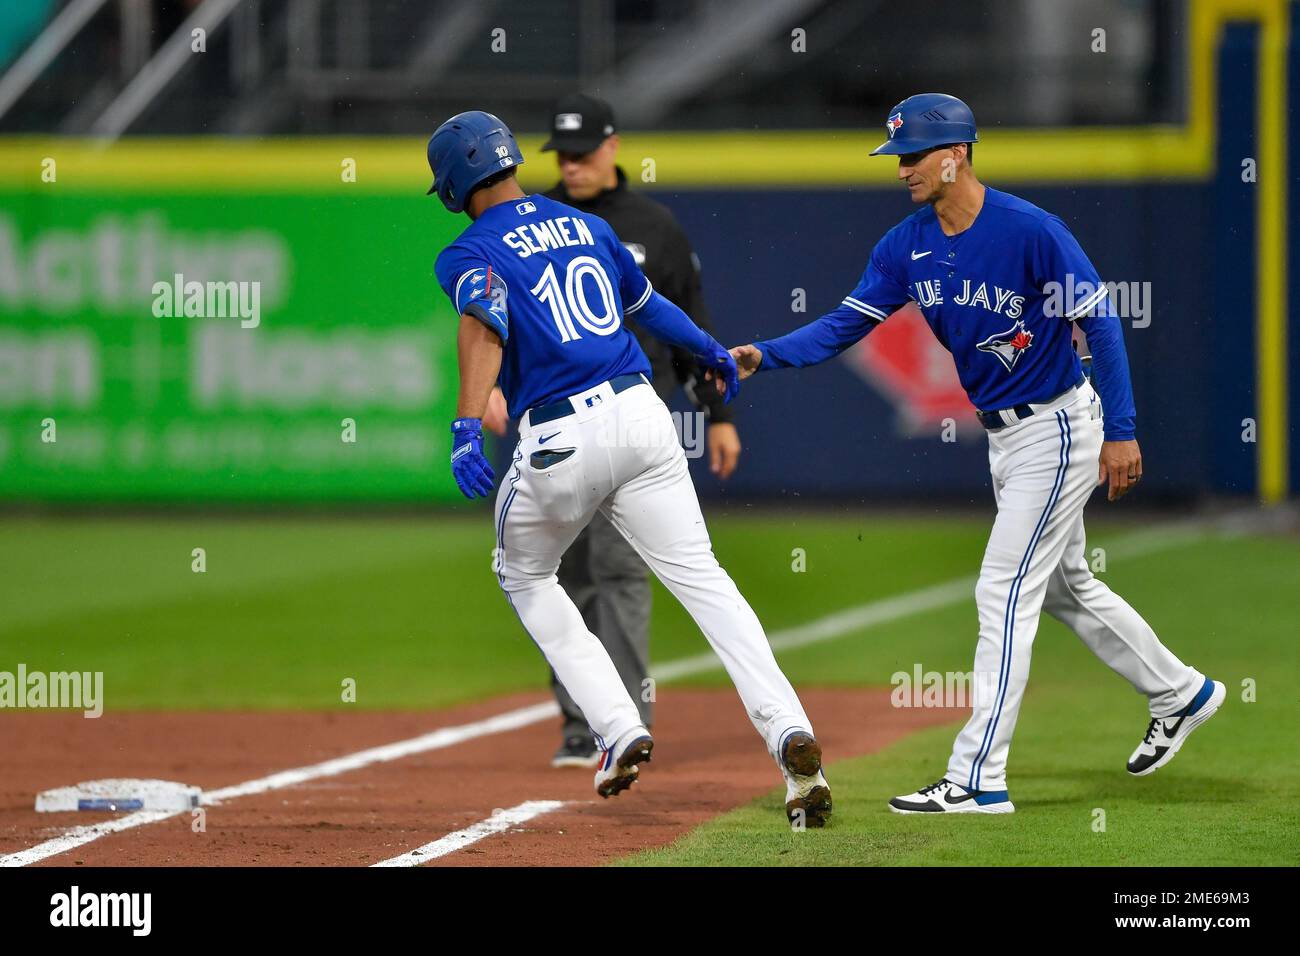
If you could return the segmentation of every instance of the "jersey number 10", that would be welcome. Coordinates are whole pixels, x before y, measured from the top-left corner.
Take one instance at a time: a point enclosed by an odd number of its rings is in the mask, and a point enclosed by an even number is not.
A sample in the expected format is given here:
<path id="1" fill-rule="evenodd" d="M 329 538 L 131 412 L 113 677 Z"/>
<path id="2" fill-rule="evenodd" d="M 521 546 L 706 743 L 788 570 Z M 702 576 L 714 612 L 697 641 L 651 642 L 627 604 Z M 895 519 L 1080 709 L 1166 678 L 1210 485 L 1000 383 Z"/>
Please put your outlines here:
<path id="1" fill-rule="evenodd" d="M 603 267 L 597 259 L 587 256 L 578 256 L 569 261 L 563 284 L 558 280 L 554 263 L 548 264 L 538 283 L 529 291 L 549 306 L 562 341 L 566 343 L 582 337 L 575 327 L 574 319 L 581 327 L 597 335 L 608 336 L 620 328 L 621 316 L 612 285 Z M 588 277 L 593 279 L 600 298 L 601 311 L 598 315 L 591 307 L 583 281 Z"/>

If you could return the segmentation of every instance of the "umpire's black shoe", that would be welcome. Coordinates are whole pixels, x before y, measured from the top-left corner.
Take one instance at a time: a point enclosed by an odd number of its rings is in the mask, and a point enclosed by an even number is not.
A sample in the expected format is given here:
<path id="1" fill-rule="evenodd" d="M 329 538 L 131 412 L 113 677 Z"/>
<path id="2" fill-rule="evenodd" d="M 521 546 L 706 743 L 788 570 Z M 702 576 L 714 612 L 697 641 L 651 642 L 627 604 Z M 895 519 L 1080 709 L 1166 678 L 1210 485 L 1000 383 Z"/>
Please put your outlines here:
<path id="1" fill-rule="evenodd" d="M 590 736 L 574 735 L 566 738 L 551 760 L 551 766 L 558 768 L 570 767 L 589 768 L 595 767 L 601 757 L 594 741 Z"/>

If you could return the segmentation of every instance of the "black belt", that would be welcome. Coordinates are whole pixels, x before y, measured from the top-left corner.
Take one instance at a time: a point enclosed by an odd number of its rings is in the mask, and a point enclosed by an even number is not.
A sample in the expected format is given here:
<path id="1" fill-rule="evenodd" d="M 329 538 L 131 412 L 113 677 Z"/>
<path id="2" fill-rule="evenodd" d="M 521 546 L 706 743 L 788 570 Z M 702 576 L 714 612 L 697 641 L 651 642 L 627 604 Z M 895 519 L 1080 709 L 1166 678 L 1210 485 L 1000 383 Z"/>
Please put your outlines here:
<path id="1" fill-rule="evenodd" d="M 977 416 L 984 427 L 988 430 L 997 430 L 1008 425 L 1001 417 L 1002 411 L 977 411 Z M 1014 412 L 1018 420 L 1022 420 L 1033 415 L 1034 410 L 1029 403 L 1022 403 L 1008 410 Z M 1043 404 L 1050 404 L 1063 396 L 1072 390 L 1076 390 L 1085 383 L 1086 377 L 1082 374 L 1072 387 L 1053 397 Z"/>
<path id="2" fill-rule="evenodd" d="M 535 407 L 528 411 L 528 423 L 533 427 L 565 417 L 575 412 L 575 407 L 571 399 L 566 398 L 549 404 Z M 642 373 L 629 373 L 610 379 L 607 383 L 616 395 L 634 386 L 649 383 Z"/>

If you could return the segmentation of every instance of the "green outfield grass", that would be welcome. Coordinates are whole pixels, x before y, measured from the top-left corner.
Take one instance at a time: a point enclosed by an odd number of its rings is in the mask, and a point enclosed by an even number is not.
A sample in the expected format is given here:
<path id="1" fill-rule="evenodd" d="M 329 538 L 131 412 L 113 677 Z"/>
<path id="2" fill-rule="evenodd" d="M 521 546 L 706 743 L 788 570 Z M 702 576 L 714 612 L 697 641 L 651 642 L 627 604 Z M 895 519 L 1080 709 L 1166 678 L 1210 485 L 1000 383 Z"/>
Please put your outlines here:
<path id="1" fill-rule="evenodd" d="M 1122 764 L 1146 727 L 1143 702 L 1055 621 L 1046 620 L 1036 640 L 1033 674 L 1011 758 L 1011 794 L 1021 812 L 1007 818 L 914 819 L 889 814 L 885 800 L 941 776 L 956 725 L 927 731 L 869 758 L 832 762 L 837 814 L 831 830 L 792 835 L 785 827 L 777 791 L 690 834 L 673 846 L 632 857 L 634 864 L 991 864 L 995 863 L 1126 864 L 1298 863 L 1300 773 L 1296 730 L 1300 726 L 1299 543 L 1292 538 L 1200 533 L 1154 542 L 1145 523 L 1097 524 L 1090 544 L 1110 551 L 1106 579 L 1133 602 L 1180 655 L 1229 686 L 1228 703 L 1167 768 L 1145 780 L 1128 779 Z M 433 708 L 546 685 L 546 668 L 498 589 L 490 567 L 493 541 L 489 512 L 339 520 L 307 518 L 5 518 L 0 525 L 0 670 L 103 670 L 107 709 L 319 708 Z M 988 517 L 795 514 L 714 508 L 710 519 L 717 552 L 772 632 L 805 623 L 824 614 L 974 574 L 988 529 Z M 881 687 L 899 670 L 967 671 L 976 635 L 973 598 L 779 655 L 795 684 Z M 707 645 L 683 610 L 659 589 L 653 618 L 655 659 L 662 662 L 701 652 Z M 357 680 L 357 704 L 343 705 L 339 688 L 346 677 Z M 692 684 L 726 686 L 721 670 L 690 678 Z M 1242 703 L 1242 680 L 1258 681 L 1258 703 Z M 193 573 L 191 551 L 206 549 L 207 572 Z M 804 549 L 806 571 L 792 571 L 794 549 Z M 1106 813 L 1105 833 L 1092 830 L 1098 807 Z"/>
<path id="2" fill-rule="evenodd" d="M 640 854 L 627 861 L 638 865 L 1007 865 L 1295 865 L 1300 862 L 1300 762 L 1296 738 L 1300 722 L 1300 647 L 1295 636 L 1300 617 L 1297 581 L 1300 546 L 1295 540 L 1212 537 L 1150 555 L 1129 565 L 1112 563 L 1106 577 L 1143 613 L 1181 657 L 1228 686 L 1228 701 L 1212 721 L 1198 729 L 1171 764 L 1147 778 L 1130 778 L 1123 763 L 1146 729 L 1145 702 L 1101 664 L 1061 625 L 1046 618 L 1035 642 L 1033 673 L 1019 722 L 1009 767 L 1009 789 L 1019 811 L 1013 816 L 918 818 L 889 813 L 885 801 L 942 777 L 957 723 L 912 736 L 879 754 L 829 765 L 837 811 L 829 829 L 794 834 L 782 825 L 783 789 L 700 828 L 670 847 Z M 903 656 L 936 671 L 969 669 L 973 643 L 973 607 L 960 606 L 919 615 L 910 620 L 783 655 L 782 662 L 795 681 L 819 681 L 838 661 L 851 673 L 878 655 L 882 644 L 905 649 Z M 1243 702 L 1243 681 L 1255 681 L 1256 702 Z"/>
<path id="3" fill-rule="evenodd" d="M 545 665 L 500 591 L 490 565 L 494 540 L 489 509 L 472 515 L 337 520 L 253 518 L 96 519 L 9 518 L 0 524 L 0 671 L 25 662 L 30 670 L 103 670 L 108 707 L 118 709 L 305 708 L 342 707 L 340 684 L 347 677 L 357 680 L 357 706 L 379 709 L 439 707 L 548 684 Z M 981 522 L 895 519 L 866 514 L 843 519 L 775 514 L 716 519 L 716 548 L 771 629 L 798 624 L 822 613 L 965 574 L 976 565 L 986 530 Z M 668 660 L 708 649 L 697 628 L 672 597 L 659 590 L 653 626 L 655 659 Z M 835 679 L 856 682 L 875 673 L 856 664 Z M 194 548 L 205 549 L 206 572 L 191 571 Z M 806 572 L 791 572 L 795 547 L 806 552 Z M 720 672 L 696 679 L 706 685 L 726 680 Z"/>

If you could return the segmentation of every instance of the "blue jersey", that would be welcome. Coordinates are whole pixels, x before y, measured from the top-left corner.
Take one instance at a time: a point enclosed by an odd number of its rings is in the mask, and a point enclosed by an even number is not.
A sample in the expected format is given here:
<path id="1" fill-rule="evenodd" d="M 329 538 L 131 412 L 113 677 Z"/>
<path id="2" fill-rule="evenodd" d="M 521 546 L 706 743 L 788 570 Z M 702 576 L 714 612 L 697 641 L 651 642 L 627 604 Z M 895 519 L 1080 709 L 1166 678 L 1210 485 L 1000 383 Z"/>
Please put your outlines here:
<path id="1" fill-rule="evenodd" d="M 1126 357 L 1108 291 L 1084 252 L 1060 219 L 1015 196 L 986 187 L 983 206 L 970 227 L 953 237 L 944 234 L 932 206 L 925 206 L 889 231 L 876 245 L 858 285 L 834 311 L 788 335 L 756 344 L 763 352 L 762 369 L 809 365 L 843 351 L 908 301 L 915 301 L 939 342 L 953 354 L 959 378 L 972 403 L 980 410 L 999 410 L 1050 399 L 1076 384 L 1082 376 L 1080 360 L 1073 350 L 1071 321 L 1080 323 L 1093 350 L 1096 383 L 1105 408 L 1107 438 L 1132 438 L 1133 414 Z"/>
<path id="2" fill-rule="evenodd" d="M 502 340 L 505 352 L 498 380 L 512 417 L 519 417 L 527 409 L 584 391 L 620 374 L 650 371 L 649 361 L 622 319 L 644 307 L 654 291 L 632 257 L 603 220 L 538 194 L 490 207 L 438 256 L 435 267 L 438 280 L 459 314 L 470 314 L 494 330 Z"/>

